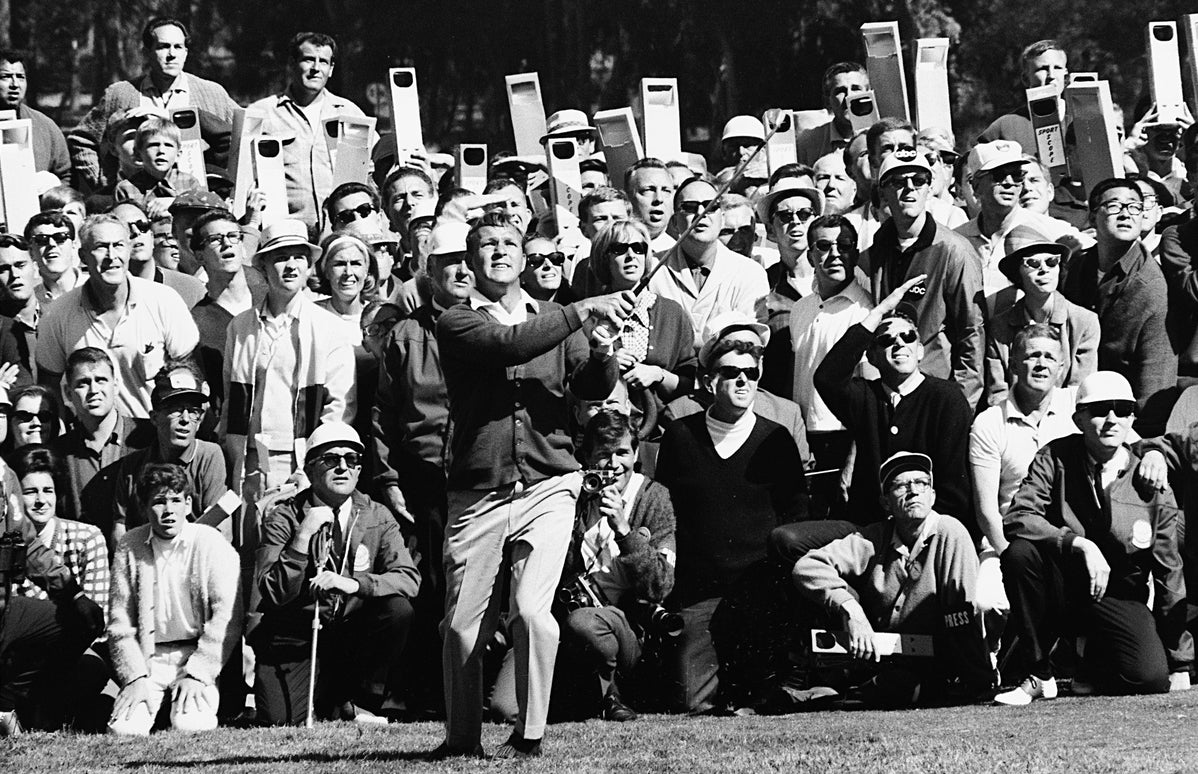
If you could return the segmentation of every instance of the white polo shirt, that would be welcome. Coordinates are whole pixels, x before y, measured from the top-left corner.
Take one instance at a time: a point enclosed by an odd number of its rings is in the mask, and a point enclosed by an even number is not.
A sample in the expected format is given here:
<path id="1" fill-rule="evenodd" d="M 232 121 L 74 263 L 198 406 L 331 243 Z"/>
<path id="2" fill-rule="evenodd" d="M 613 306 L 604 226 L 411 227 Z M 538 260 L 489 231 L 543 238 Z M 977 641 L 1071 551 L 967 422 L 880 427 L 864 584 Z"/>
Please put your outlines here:
<path id="1" fill-rule="evenodd" d="M 976 418 L 971 428 L 969 450 L 971 465 L 978 469 L 999 470 L 999 512 L 1005 515 L 1038 450 L 1051 441 L 1080 432 L 1072 419 L 1076 394 L 1076 387 L 1058 388 L 1054 392 L 1047 409 L 1036 424 L 1018 408 L 1012 394 L 1000 405 L 989 407 Z"/>
<path id="2" fill-rule="evenodd" d="M 96 311 L 86 282 L 45 306 L 38 330 L 37 361 L 40 367 L 59 374 L 65 373 L 69 353 L 89 345 L 107 351 L 113 363 L 116 376 L 115 394 L 117 410 L 121 415 L 136 418 L 148 418 L 151 406 L 150 397 L 153 379 L 168 357 L 185 357 L 198 346 L 199 336 L 194 320 L 179 294 L 166 286 L 136 277 L 128 277 L 129 290 L 126 308 L 114 326 L 107 325 Z"/>
<path id="3" fill-rule="evenodd" d="M 827 353 L 852 325 L 860 322 L 868 316 L 873 305 L 870 296 L 855 280 L 839 293 L 825 300 L 817 294 L 806 295 L 795 302 L 791 310 L 789 322 L 794 358 L 794 401 L 800 405 L 808 432 L 831 432 L 845 429 L 818 394 L 813 385 L 813 375 Z"/>

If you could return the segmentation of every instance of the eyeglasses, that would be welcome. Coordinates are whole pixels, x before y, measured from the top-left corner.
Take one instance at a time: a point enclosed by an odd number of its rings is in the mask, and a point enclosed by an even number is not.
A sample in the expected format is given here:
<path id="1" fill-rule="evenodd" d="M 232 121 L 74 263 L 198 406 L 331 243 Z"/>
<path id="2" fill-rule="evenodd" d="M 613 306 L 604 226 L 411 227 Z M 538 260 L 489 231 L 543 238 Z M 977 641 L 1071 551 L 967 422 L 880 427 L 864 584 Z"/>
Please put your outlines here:
<path id="1" fill-rule="evenodd" d="M 631 252 L 636 255 L 644 257 L 648 252 L 648 244 L 644 242 L 624 243 L 626 242 L 614 242 L 608 248 L 607 252 L 609 256 L 619 256 Z"/>
<path id="2" fill-rule="evenodd" d="M 786 224 L 807 222 L 813 218 L 815 214 L 813 209 L 808 208 L 804 208 L 796 210 L 790 210 L 778 209 L 773 212 L 772 217 L 781 223 Z"/>
<path id="3" fill-rule="evenodd" d="M 232 245 L 239 244 L 243 242 L 244 235 L 239 231 L 232 231 L 224 233 L 213 234 L 200 240 L 201 247 L 218 247 L 225 243 Z"/>
<path id="4" fill-rule="evenodd" d="M 156 247 L 163 246 L 167 246 L 178 247 L 178 241 L 173 235 L 168 233 L 169 234 L 159 234 L 154 236 L 154 244 Z"/>
<path id="5" fill-rule="evenodd" d="M 1023 265 L 1032 270 L 1038 270 L 1043 266 L 1047 268 L 1053 268 L 1059 266 L 1061 259 L 1059 255 L 1051 255 L 1043 258 L 1032 256 L 1025 257 L 1022 261 Z"/>
<path id="6" fill-rule="evenodd" d="M 904 190 L 908 185 L 914 189 L 924 188 L 930 185 L 931 181 L 931 176 L 925 172 L 915 172 L 906 174 L 898 173 L 890 175 L 882 182 L 883 186 L 896 191 Z"/>
<path id="7" fill-rule="evenodd" d="M 812 244 L 820 253 L 828 253 L 836 246 L 838 254 L 845 255 L 855 254 L 857 251 L 856 244 L 848 241 L 834 241 L 826 239 L 818 239 Z"/>
<path id="8" fill-rule="evenodd" d="M 1144 210 L 1144 206 L 1141 202 L 1135 201 L 1121 202 L 1116 200 L 1112 200 L 1097 205 L 1096 210 L 1100 210 L 1107 215 L 1116 215 L 1125 212 L 1133 216 L 1137 216 L 1142 214 Z"/>
<path id="9" fill-rule="evenodd" d="M 1160 202 L 1156 195 L 1143 195 L 1143 205 L 1145 210 L 1150 210 L 1156 208 Z"/>
<path id="10" fill-rule="evenodd" d="M 702 200 L 698 201 L 683 201 L 678 203 L 677 211 L 692 216 L 697 215 L 711 205 L 713 200 Z"/>
<path id="11" fill-rule="evenodd" d="M 1080 407 L 1088 411 L 1093 417 L 1104 417 L 1113 412 L 1117 418 L 1125 418 L 1131 416 L 1135 410 L 1135 402 L 1127 400 L 1106 400 L 1082 404 Z"/>
<path id="12" fill-rule="evenodd" d="M 362 328 L 363 337 L 376 337 L 385 334 L 393 328 L 398 321 L 398 317 L 390 317 L 383 319 L 374 321 Z"/>
<path id="13" fill-rule="evenodd" d="M 755 228 L 751 225 L 745 225 L 740 227 L 732 228 L 727 227 L 720 230 L 719 235 L 722 238 L 730 238 L 742 233 L 751 233 Z"/>
<path id="14" fill-rule="evenodd" d="M 340 211 L 332 218 L 341 226 L 347 225 L 359 219 L 366 218 L 376 211 L 375 207 L 370 203 L 364 203 L 356 207 Z"/>
<path id="15" fill-rule="evenodd" d="M 761 375 L 760 368 L 755 366 L 742 368 L 737 366 L 728 365 L 719 367 L 714 371 L 721 379 L 730 380 L 738 379 L 743 374 L 747 380 L 755 382 L 759 380 Z"/>
<path id="16" fill-rule="evenodd" d="M 529 267 L 535 270 L 539 269 L 547 262 L 559 267 L 564 266 L 565 257 L 562 251 L 542 254 L 527 254 L 526 260 Z"/>
<path id="17" fill-rule="evenodd" d="M 204 411 L 203 407 L 195 405 L 177 405 L 166 409 L 165 412 L 169 417 L 176 418 L 186 415 L 192 418 L 198 418 L 203 415 Z"/>
<path id="18" fill-rule="evenodd" d="M 12 416 L 17 423 L 25 423 L 32 422 L 35 418 L 42 424 L 49 424 L 53 422 L 57 419 L 57 415 L 52 411 L 33 412 L 21 410 L 12 411 Z"/>
<path id="19" fill-rule="evenodd" d="M 59 231 L 50 233 L 34 234 L 31 238 L 31 242 L 36 245 L 43 248 L 48 247 L 52 243 L 58 245 L 62 245 L 71 239 L 67 231 Z"/>
<path id="20" fill-rule="evenodd" d="M 926 492 L 931 488 L 932 482 L 928 479 L 922 478 L 904 482 L 892 483 L 889 487 L 889 491 L 894 493 L 901 494 L 909 492 L 919 494 Z"/>
<path id="21" fill-rule="evenodd" d="M 888 348 L 900 343 L 908 345 L 916 342 L 918 338 L 917 332 L 913 329 L 907 329 L 896 334 L 888 333 L 884 333 L 879 335 L 874 338 L 873 345 L 880 348 Z"/>
<path id="22" fill-rule="evenodd" d="M 1021 167 L 1008 169 L 1000 167 L 989 171 L 984 174 L 990 178 L 994 183 L 1001 183 L 1010 180 L 1015 183 L 1022 183 L 1026 177 L 1025 171 Z"/>
<path id="23" fill-rule="evenodd" d="M 330 452 L 317 456 L 316 463 L 326 468 L 334 468 L 344 466 L 348 468 L 356 468 L 360 466 L 361 458 L 358 452 L 352 452 L 338 453 Z"/>
<path id="24" fill-rule="evenodd" d="M 151 227 L 150 221 L 142 219 L 144 220 L 131 221 L 126 224 L 129 230 L 130 236 L 135 238 L 149 231 Z"/>

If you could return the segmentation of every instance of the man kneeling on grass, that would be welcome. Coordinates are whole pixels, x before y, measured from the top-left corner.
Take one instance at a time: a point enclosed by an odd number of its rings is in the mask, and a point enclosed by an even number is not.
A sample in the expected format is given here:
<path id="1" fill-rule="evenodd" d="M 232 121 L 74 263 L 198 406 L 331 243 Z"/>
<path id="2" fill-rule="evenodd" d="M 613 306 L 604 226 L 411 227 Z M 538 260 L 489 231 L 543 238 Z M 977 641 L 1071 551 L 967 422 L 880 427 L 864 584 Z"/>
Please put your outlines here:
<path id="1" fill-rule="evenodd" d="M 932 510 L 935 495 L 931 458 L 921 453 L 899 452 L 882 463 L 879 475 L 883 503 L 891 517 L 805 554 L 794 566 L 793 579 L 802 594 L 828 612 L 833 627 L 847 630 L 850 655 L 864 661 L 880 661 L 874 635 L 879 631 L 932 636 L 934 657 L 905 659 L 903 663 L 881 663 L 860 692 L 866 702 L 894 706 L 949 702 L 955 697 L 970 698 L 989 688 L 991 673 L 979 618 L 975 614 L 974 592 L 979 563 L 970 536 L 959 520 Z"/>
<path id="2" fill-rule="evenodd" d="M 242 609 L 239 586 L 239 561 L 235 550 L 214 528 L 189 522 L 193 495 L 190 481 L 181 465 L 147 463 L 137 480 L 136 493 L 148 523 L 127 532 L 117 545 L 113 566 L 109 645 L 115 672 L 122 687 L 109 722 L 111 734 L 148 736 L 168 689 L 171 703 L 170 721 L 173 728 L 184 731 L 202 731 L 216 728 L 219 694 L 216 682 L 222 667 L 241 635 Z"/>

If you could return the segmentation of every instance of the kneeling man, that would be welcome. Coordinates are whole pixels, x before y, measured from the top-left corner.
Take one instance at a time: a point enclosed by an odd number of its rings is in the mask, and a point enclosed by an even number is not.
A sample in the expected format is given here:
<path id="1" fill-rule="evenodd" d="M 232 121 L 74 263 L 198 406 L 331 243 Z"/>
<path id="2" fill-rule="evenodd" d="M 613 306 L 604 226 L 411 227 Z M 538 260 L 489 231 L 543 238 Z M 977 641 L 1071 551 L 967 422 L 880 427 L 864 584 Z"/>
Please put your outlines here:
<path id="1" fill-rule="evenodd" d="M 147 523 L 126 533 L 117 545 L 113 564 L 109 643 L 114 670 L 121 687 L 108 727 L 111 734 L 148 736 L 166 693 L 170 692 L 172 728 L 183 731 L 206 731 L 217 727 L 218 675 L 241 635 L 242 613 L 238 554 L 215 528 L 190 522 L 193 492 L 188 475 L 180 465 L 149 463 L 140 471 L 135 490 Z"/>

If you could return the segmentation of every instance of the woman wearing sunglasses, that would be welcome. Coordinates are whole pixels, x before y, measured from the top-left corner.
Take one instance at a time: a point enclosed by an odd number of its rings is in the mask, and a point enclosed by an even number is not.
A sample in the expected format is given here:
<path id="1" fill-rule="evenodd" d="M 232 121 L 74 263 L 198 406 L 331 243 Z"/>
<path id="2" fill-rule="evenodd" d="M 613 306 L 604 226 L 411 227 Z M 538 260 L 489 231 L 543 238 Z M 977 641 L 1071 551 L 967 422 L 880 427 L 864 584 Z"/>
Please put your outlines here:
<path id="1" fill-rule="evenodd" d="M 633 310 L 621 327 L 616 353 L 624 381 L 631 390 L 652 390 L 659 401 L 668 401 L 691 390 L 694 384 L 696 365 L 693 328 L 688 315 L 678 303 L 645 289 L 638 296 Z M 593 239 L 589 266 L 607 293 L 633 289 L 645 275 L 648 265 L 651 241 L 647 227 L 638 220 L 617 220 L 600 230 Z"/>
<path id="2" fill-rule="evenodd" d="M 1029 226 L 1020 225 L 1009 231 L 1004 244 L 1005 255 L 997 267 L 1023 295 L 1012 304 L 1003 304 L 1003 290 L 994 307 L 1003 310 L 996 313 L 987 326 L 986 367 L 985 379 L 988 406 L 1002 405 L 1013 377 L 1009 362 L 1011 346 L 1020 330 L 1033 323 L 1046 323 L 1056 331 L 1062 345 L 1064 362 L 1060 377 L 1061 386 L 1075 386 L 1097 369 L 1097 350 L 1100 334 L 1099 320 L 1094 313 L 1067 300 L 1058 290 L 1062 266 L 1071 252 L 1067 246 L 1053 242 Z"/>
<path id="3" fill-rule="evenodd" d="M 521 276 L 521 286 L 530 296 L 539 301 L 550 301 L 563 305 L 571 303 L 576 299 L 564 277 L 565 255 L 554 244 L 552 240 L 538 235 L 529 238 L 524 242 L 525 266 Z"/>
<path id="4" fill-rule="evenodd" d="M 59 402 L 53 391 L 39 384 L 33 384 L 20 388 L 11 395 L 11 407 L 4 406 L 9 409 L 8 420 L 6 459 L 11 459 L 14 452 L 31 444 L 49 444 L 60 434 L 62 412 Z"/>

